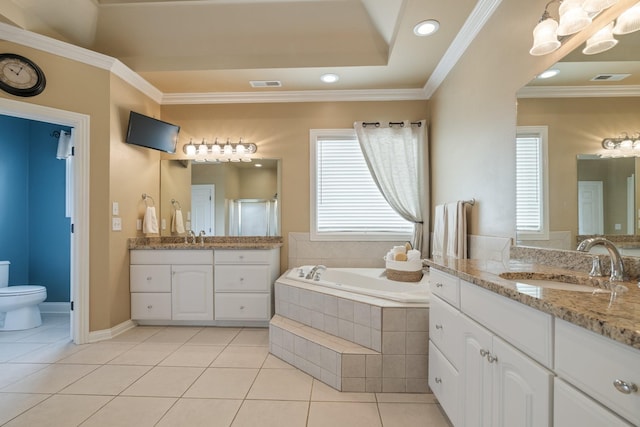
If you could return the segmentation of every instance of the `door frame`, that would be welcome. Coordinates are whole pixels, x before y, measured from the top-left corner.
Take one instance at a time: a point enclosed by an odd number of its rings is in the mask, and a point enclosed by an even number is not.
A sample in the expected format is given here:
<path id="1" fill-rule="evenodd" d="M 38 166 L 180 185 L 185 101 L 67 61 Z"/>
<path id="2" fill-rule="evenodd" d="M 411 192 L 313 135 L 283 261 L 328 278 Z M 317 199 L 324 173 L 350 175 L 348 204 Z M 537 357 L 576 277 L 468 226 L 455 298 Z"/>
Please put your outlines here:
<path id="1" fill-rule="evenodd" d="M 70 127 L 74 129 L 74 146 L 76 147 L 73 164 L 73 181 L 72 186 L 74 195 L 72 206 L 72 223 L 75 231 L 71 234 L 71 248 L 70 261 L 71 265 L 70 286 L 70 292 L 73 309 L 70 314 L 71 322 L 70 332 L 72 341 L 77 344 L 89 343 L 89 266 L 90 258 L 89 254 L 90 194 L 89 190 L 90 180 L 89 168 L 90 142 L 90 116 L 73 112 L 58 109 L 4 98 L 0 98 L 0 114 L 8 116 L 38 121 Z"/>

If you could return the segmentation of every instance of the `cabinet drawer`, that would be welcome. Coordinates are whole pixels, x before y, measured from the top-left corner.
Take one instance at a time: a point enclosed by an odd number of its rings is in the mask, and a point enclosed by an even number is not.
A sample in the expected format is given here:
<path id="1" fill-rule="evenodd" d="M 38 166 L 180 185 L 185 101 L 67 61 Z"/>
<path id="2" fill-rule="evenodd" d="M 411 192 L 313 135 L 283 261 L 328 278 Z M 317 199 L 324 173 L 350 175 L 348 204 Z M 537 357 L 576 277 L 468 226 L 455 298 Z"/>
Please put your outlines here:
<path id="1" fill-rule="evenodd" d="M 553 423 L 554 427 L 600 427 L 604 426 L 611 427 L 631 427 L 631 425 L 614 414 L 593 400 L 556 377 L 554 383 L 554 416 Z"/>
<path id="2" fill-rule="evenodd" d="M 222 291 L 229 292 L 258 291 L 263 291 L 268 292 L 270 288 L 270 270 L 268 265 L 248 265 L 244 266 L 232 265 L 217 265 L 215 268 L 215 286 L 216 292 Z"/>
<path id="3" fill-rule="evenodd" d="M 174 250 L 130 250 L 130 264 L 185 264 L 189 265 L 196 264 L 213 264 L 213 250 L 209 249 L 195 249 Z"/>
<path id="4" fill-rule="evenodd" d="M 270 264 L 270 250 L 262 250 L 254 249 L 252 250 L 215 250 L 215 264 Z"/>
<path id="5" fill-rule="evenodd" d="M 627 346 L 557 318 L 556 323 L 556 337 L 555 341 L 556 351 L 555 365 L 558 376 L 564 379 L 626 419 L 634 425 L 640 425 L 640 390 L 626 394 L 617 390 L 613 381 L 620 380 L 640 388 L 640 351 Z"/>
<path id="6" fill-rule="evenodd" d="M 467 282 L 460 281 L 460 301 L 461 311 L 501 337 L 526 354 L 548 368 L 552 368 L 553 358 L 552 334 L 553 322 L 552 316 Z"/>
<path id="7" fill-rule="evenodd" d="M 171 293 L 131 293 L 131 315 L 132 319 L 147 320 L 171 320 Z"/>
<path id="8" fill-rule="evenodd" d="M 130 265 L 130 292 L 171 292 L 171 269 L 169 265 Z"/>
<path id="9" fill-rule="evenodd" d="M 231 294 L 233 293 L 221 294 L 217 293 L 215 297 L 215 320 L 253 320 L 268 321 L 270 318 L 270 294 Z"/>
<path id="10" fill-rule="evenodd" d="M 431 268 L 429 273 L 430 279 L 430 289 L 432 293 L 440 297 L 458 309 L 460 306 L 460 298 L 459 279 L 456 277 L 432 268 Z"/>
<path id="11" fill-rule="evenodd" d="M 434 394 L 454 426 L 458 424 L 460 410 L 459 406 L 461 401 L 459 393 L 459 373 L 449 362 L 431 341 L 429 343 L 429 356 L 428 383 Z"/>
<path id="12" fill-rule="evenodd" d="M 460 312 L 436 296 L 430 300 L 429 317 L 429 337 L 443 354 L 456 368 L 460 366 L 461 345 Z"/>

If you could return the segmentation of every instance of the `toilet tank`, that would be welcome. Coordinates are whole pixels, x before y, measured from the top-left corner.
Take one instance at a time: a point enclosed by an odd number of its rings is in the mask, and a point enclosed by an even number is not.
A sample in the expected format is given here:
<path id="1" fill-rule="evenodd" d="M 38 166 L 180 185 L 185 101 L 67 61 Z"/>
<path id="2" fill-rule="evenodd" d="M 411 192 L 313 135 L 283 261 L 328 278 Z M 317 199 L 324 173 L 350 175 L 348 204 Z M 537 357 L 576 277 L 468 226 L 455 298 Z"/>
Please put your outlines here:
<path id="1" fill-rule="evenodd" d="M 3 287 L 7 287 L 8 285 L 9 273 L 9 268 L 10 262 L 8 261 L 0 261 L 0 288 Z"/>

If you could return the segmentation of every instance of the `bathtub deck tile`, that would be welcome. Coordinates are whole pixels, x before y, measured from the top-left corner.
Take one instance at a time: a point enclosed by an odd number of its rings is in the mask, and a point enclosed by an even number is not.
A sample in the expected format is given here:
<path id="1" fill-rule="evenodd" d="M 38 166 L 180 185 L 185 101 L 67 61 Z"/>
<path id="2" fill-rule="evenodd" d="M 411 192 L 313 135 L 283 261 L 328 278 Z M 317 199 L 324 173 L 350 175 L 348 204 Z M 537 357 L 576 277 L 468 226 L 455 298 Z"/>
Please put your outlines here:
<path id="1" fill-rule="evenodd" d="M 354 319 L 354 309 L 355 305 L 354 301 L 349 300 L 344 298 L 338 298 L 338 318 L 353 323 Z"/>
<path id="2" fill-rule="evenodd" d="M 370 327 L 371 325 L 371 305 L 358 302 L 354 302 L 354 323 L 361 326 Z"/>

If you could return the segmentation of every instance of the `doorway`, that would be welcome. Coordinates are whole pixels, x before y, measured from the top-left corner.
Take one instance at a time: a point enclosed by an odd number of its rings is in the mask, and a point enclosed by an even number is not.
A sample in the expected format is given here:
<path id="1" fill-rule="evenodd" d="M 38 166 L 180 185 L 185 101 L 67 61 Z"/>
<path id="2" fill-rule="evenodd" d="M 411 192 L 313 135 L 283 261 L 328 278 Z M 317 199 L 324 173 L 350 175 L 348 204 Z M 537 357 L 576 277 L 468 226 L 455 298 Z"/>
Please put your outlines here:
<path id="1" fill-rule="evenodd" d="M 191 207 L 192 213 L 191 224 L 191 228 L 197 235 L 200 231 L 204 231 L 206 236 L 211 236 L 215 235 L 214 228 L 214 217 L 215 185 L 191 185 Z"/>
<path id="2" fill-rule="evenodd" d="M 73 128 L 75 152 L 73 164 L 69 176 L 71 189 L 74 196 L 70 206 L 71 221 L 73 232 L 71 236 L 70 273 L 70 294 L 71 298 L 70 331 L 71 339 L 77 344 L 89 343 L 89 151 L 90 135 L 89 121 L 90 117 L 86 115 L 8 99 L 0 98 L 0 114 L 8 116 L 49 123 Z"/>

